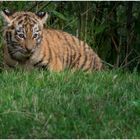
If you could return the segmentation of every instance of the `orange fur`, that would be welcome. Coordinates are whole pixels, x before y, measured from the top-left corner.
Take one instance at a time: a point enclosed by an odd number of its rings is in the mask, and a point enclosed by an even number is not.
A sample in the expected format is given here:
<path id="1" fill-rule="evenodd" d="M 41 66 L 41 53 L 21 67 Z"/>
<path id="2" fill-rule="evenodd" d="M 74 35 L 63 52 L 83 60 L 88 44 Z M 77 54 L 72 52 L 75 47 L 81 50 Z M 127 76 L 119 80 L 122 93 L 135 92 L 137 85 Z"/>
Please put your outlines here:
<path id="1" fill-rule="evenodd" d="M 18 65 L 29 69 L 36 67 L 43 67 L 48 69 L 51 71 L 61 71 L 65 69 L 71 69 L 78 70 L 80 69 L 86 71 L 101 70 L 102 66 L 101 60 L 95 52 L 84 42 L 80 40 L 74 36 L 68 33 L 62 31 L 51 29 L 46 29 L 43 27 L 44 21 L 43 17 L 42 19 L 37 16 L 33 13 L 29 12 L 16 12 L 16 13 L 9 17 L 8 18 L 8 25 L 4 30 L 4 37 L 5 41 L 4 48 L 4 62 L 6 66 L 11 67 L 17 67 Z M 19 36 L 23 37 L 20 35 L 16 35 L 16 33 L 15 29 L 19 26 L 19 30 L 21 25 L 24 30 L 24 35 L 25 33 L 24 39 L 19 37 Z M 36 24 L 39 31 L 35 31 L 37 32 L 39 37 L 34 39 L 35 33 L 33 35 L 33 31 L 36 27 L 33 26 Z M 17 46 L 20 46 L 20 50 L 18 50 Z M 22 34 L 22 30 L 21 32 L 19 31 L 19 34 Z M 37 39 L 39 43 L 37 45 Z M 4 15 L 4 19 L 5 17 L 7 15 Z M 12 47 L 14 48 L 12 51 Z M 14 45 L 15 42 L 15 47 Z"/>

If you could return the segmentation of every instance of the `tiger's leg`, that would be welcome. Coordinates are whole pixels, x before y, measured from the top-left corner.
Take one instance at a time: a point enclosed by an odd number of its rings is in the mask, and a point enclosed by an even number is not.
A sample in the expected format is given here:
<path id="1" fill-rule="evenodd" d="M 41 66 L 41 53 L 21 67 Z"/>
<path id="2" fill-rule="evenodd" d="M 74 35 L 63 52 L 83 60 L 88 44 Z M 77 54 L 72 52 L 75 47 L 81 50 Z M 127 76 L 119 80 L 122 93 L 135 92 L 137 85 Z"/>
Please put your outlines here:
<path id="1" fill-rule="evenodd" d="M 9 54 L 7 48 L 4 48 L 4 54 L 3 59 L 4 69 L 8 69 L 15 68 L 18 64 L 18 62 L 12 59 Z"/>
<path id="2" fill-rule="evenodd" d="M 63 64 L 62 63 L 60 59 L 58 58 L 54 59 L 53 59 L 49 66 L 50 71 L 59 72 L 64 70 Z"/>

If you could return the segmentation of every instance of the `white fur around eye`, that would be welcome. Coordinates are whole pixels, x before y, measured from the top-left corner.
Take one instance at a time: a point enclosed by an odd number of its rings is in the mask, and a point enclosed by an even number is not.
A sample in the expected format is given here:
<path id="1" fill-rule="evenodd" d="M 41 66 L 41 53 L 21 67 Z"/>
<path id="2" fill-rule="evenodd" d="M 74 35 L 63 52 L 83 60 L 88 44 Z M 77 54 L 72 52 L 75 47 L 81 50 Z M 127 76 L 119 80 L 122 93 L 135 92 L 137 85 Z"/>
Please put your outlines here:
<path id="1" fill-rule="evenodd" d="M 37 25 L 38 24 L 34 25 L 33 30 L 33 32 L 32 35 L 33 33 L 32 37 L 34 38 L 38 38 L 40 29 L 39 30 L 39 26 Z"/>
<path id="2" fill-rule="evenodd" d="M 39 27 L 36 23 L 33 28 L 33 34 L 39 31 Z"/>
<path id="3" fill-rule="evenodd" d="M 16 25 L 16 31 L 19 32 L 23 32 L 24 30 L 22 26 L 23 25 Z"/>
<path id="4" fill-rule="evenodd" d="M 18 38 L 22 39 L 26 38 L 26 34 L 24 28 L 20 25 L 18 25 L 16 29 L 16 33 L 18 37 Z"/>

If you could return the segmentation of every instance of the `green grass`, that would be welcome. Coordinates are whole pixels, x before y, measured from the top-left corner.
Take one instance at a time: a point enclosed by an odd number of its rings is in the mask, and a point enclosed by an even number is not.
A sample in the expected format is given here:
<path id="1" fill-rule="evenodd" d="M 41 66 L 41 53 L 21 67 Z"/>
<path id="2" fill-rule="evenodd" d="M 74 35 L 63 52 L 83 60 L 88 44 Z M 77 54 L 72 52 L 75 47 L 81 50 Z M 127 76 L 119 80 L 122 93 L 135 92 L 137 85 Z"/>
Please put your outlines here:
<path id="1" fill-rule="evenodd" d="M 0 138 L 140 138 L 140 75 L 136 73 L 121 72 L 117 70 L 113 71 L 109 71 L 97 72 L 90 74 L 79 72 L 72 73 L 68 72 L 56 73 L 51 73 L 43 71 L 24 72 L 19 70 L 20 71 L 5 71 L 0 73 Z"/>

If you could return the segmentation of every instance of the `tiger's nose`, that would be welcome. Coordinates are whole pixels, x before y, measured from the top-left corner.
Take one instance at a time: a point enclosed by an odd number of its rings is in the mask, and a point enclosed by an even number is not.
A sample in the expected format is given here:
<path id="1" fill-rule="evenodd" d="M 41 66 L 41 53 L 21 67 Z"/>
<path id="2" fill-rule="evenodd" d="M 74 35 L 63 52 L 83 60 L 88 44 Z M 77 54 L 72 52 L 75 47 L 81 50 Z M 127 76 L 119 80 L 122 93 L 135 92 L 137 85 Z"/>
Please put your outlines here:
<path id="1" fill-rule="evenodd" d="M 27 48 L 26 46 L 26 49 L 27 53 L 31 53 L 32 52 L 32 48 Z"/>

